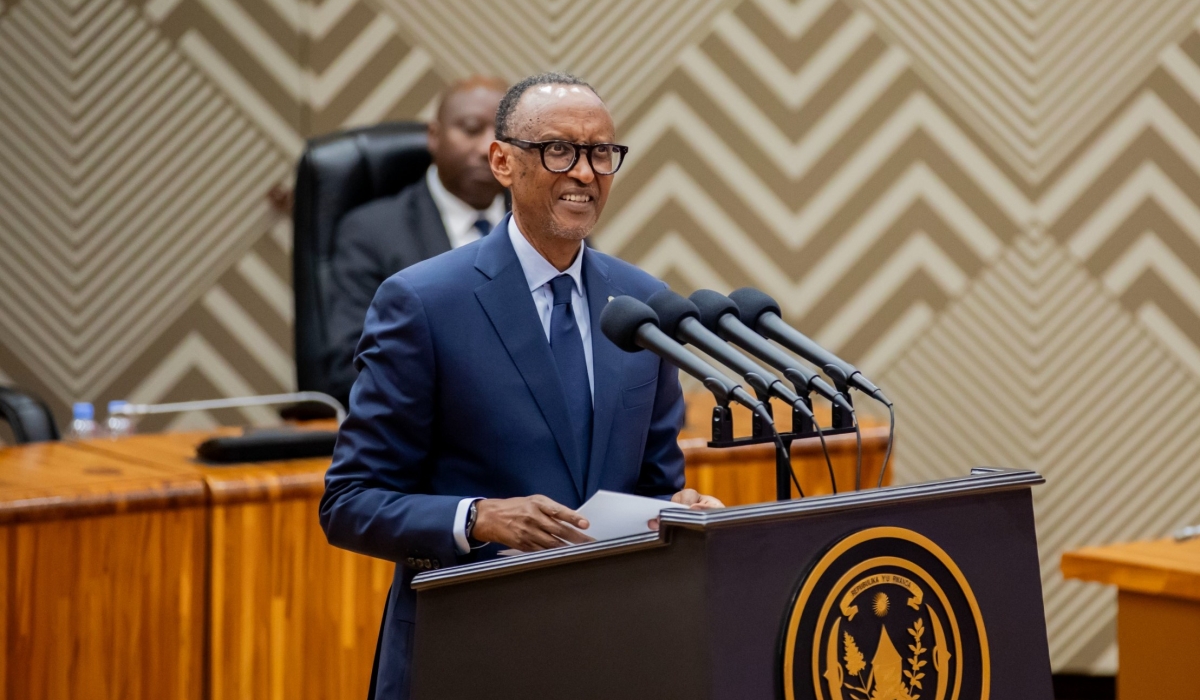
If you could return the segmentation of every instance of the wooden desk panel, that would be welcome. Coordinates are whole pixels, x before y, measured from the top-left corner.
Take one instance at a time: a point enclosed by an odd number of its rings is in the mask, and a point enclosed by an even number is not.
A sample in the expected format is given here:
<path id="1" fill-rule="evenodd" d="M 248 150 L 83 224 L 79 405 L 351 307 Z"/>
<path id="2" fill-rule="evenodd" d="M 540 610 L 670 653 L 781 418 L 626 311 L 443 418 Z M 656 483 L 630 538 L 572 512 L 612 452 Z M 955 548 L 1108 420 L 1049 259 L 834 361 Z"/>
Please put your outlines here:
<path id="1" fill-rule="evenodd" d="M 211 502 L 227 504 L 238 502 L 274 500 L 294 498 L 320 498 L 324 490 L 324 475 L 331 461 L 326 457 L 226 465 L 207 464 L 196 459 L 196 449 L 199 444 L 217 435 L 239 435 L 242 431 L 235 428 L 223 428 L 212 432 L 151 434 L 132 436 L 118 441 L 94 440 L 81 443 L 83 447 L 110 458 L 155 469 L 176 470 L 186 469 L 194 471 L 208 488 L 208 497 Z M 321 429 L 332 428 L 321 421 Z"/>
<path id="2" fill-rule="evenodd" d="M 1090 547 L 1062 554 L 1061 568 L 1065 577 L 1116 585 L 1120 590 L 1186 599 L 1200 602 L 1200 537 L 1182 543 L 1169 539 L 1153 541 L 1116 544 L 1100 547 Z"/>
<path id="3" fill-rule="evenodd" d="M 774 445 L 766 444 L 735 448 L 715 449 L 706 446 L 711 434 L 710 419 L 715 400 L 708 393 L 692 393 L 687 396 L 687 417 L 680 441 L 685 453 L 687 486 L 718 497 L 728 506 L 775 501 L 775 468 Z M 792 447 L 792 466 L 806 496 L 832 493 L 827 466 L 818 438 L 795 442 Z M 864 419 L 862 431 L 863 445 L 862 488 L 875 487 L 887 445 L 888 427 Z M 857 448 L 854 435 L 839 435 L 826 438 L 839 491 L 853 490 Z M 751 415 L 747 409 L 735 404 L 732 408 L 735 433 L 738 437 L 751 434 Z M 775 405 L 777 427 L 782 431 L 791 431 L 791 413 Z M 818 422 L 823 426 L 830 424 L 828 410 L 816 410 Z M 885 475 L 884 486 L 892 483 L 893 461 Z"/>
<path id="4" fill-rule="evenodd" d="M 194 470 L 167 466 L 133 463 L 121 456 L 94 452 L 68 442 L 49 442 L 0 449 L 0 524 L 202 505 L 206 501 L 204 484 Z"/>
<path id="5" fill-rule="evenodd" d="M 298 498 L 214 506 L 211 515 L 212 560 L 211 597 L 211 699 L 218 700 L 245 698 L 365 698 L 384 603 L 395 570 L 392 563 L 347 552 L 328 545 L 318 523 L 315 499 Z"/>
<path id="6" fill-rule="evenodd" d="M 1184 542 L 1163 540 L 1091 547 L 1063 554 L 1061 567 L 1065 577 L 1111 584 L 1118 586 L 1118 607 L 1117 626 L 1119 655 L 1118 696 L 1123 700 L 1157 700 L 1161 698 L 1194 697 L 1196 690 L 1193 667 L 1200 654 L 1200 538 Z"/>
<path id="7" fill-rule="evenodd" d="M 0 565 L 0 685 L 4 697 L 33 700 L 67 698 L 123 699 L 201 698 L 203 690 L 203 644 L 206 538 L 203 484 L 196 475 L 132 464 L 86 451 L 66 442 L 0 449 Z"/>
<path id="8" fill-rule="evenodd" d="M 250 698 L 343 698 L 357 700 L 366 696 L 382 612 L 394 571 L 394 564 L 331 547 L 317 521 L 328 457 L 227 466 L 207 466 L 194 461 L 195 447 L 213 433 L 183 433 L 137 436 L 117 442 L 95 441 L 88 446 L 105 454 L 157 467 L 186 466 L 196 469 L 209 489 L 210 564 L 209 651 L 210 699 L 215 700 Z"/>
<path id="9" fill-rule="evenodd" d="M 1117 638 L 1119 651 L 1118 694 L 1119 700 L 1157 700 L 1194 697 L 1198 694 L 1193 666 L 1200 657 L 1200 603 L 1166 596 L 1150 595 L 1122 590 L 1118 594 Z"/>
<path id="10" fill-rule="evenodd" d="M 722 449 L 707 448 L 707 437 L 680 440 L 685 456 L 686 484 L 700 492 L 716 496 L 729 506 L 775 501 L 775 452 L 772 444 Z M 792 451 L 793 469 L 805 495 L 810 496 L 832 493 L 827 464 L 817 439 L 794 443 Z M 857 457 L 856 438 L 852 435 L 839 435 L 826 438 L 839 491 L 853 490 Z M 862 481 L 864 488 L 874 487 L 882 464 L 887 438 L 887 428 L 871 427 L 863 430 Z M 886 476 L 884 485 L 891 484 L 890 476 Z"/>

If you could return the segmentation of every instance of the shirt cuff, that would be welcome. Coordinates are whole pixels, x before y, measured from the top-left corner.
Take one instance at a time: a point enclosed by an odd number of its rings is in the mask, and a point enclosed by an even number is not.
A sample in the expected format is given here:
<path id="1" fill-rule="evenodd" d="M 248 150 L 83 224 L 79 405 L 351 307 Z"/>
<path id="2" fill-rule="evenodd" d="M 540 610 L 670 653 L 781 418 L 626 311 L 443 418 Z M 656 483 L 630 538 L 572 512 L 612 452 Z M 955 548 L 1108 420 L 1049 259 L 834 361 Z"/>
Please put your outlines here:
<path id="1" fill-rule="evenodd" d="M 468 554 L 471 550 L 466 531 L 466 524 L 471 504 L 478 500 L 483 500 L 475 497 L 468 497 L 459 501 L 454 519 L 453 530 L 453 537 L 459 554 Z"/>

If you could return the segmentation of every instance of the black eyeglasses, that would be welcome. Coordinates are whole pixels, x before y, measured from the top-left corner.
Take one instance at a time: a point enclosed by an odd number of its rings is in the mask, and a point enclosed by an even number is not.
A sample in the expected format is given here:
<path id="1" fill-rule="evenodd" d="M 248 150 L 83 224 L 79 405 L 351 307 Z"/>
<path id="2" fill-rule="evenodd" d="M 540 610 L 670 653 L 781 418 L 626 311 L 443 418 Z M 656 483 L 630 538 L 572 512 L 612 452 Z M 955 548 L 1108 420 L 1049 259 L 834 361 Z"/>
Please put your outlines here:
<path id="1" fill-rule="evenodd" d="M 628 146 L 608 143 L 588 144 L 579 144 L 566 141 L 548 141 L 536 142 L 510 138 L 500 138 L 499 140 L 527 150 L 535 148 L 540 151 L 542 163 L 546 170 L 555 173 L 566 173 L 575 167 L 581 151 L 586 152 L 589 163 L 593 171 L 599 175 L 612 175 L 619 169 L 628 151 Z"/>

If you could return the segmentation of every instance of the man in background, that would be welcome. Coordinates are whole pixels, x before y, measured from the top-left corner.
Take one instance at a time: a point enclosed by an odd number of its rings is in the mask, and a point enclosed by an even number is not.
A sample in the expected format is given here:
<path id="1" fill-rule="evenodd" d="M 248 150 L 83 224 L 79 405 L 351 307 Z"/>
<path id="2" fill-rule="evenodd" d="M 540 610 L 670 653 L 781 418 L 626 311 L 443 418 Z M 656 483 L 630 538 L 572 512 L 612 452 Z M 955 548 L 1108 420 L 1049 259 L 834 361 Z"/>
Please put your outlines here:
<path id="1" fill-rule="evenodd" d="M 428 125 L 428 141 L 433 163 L 424 177 L 394 196 L 371 201 L 347 213 L 339 224 L 332 264 L 330 319 L 330 354 L 326 362 L 333 395 L 345 405 L 357 373 L 352 361 L 363 327 L 366 312 L 380 284 L 391 275 L 418 262 L 477 240 L 491 231 L 507 212 L 503 188 L 495 179 L 489 165 L 489 147 L 493 140 L 496 110 L 508 85 L 497 78 L 471 77 L 452 84 L 444 91 L 434 120 Z"/>

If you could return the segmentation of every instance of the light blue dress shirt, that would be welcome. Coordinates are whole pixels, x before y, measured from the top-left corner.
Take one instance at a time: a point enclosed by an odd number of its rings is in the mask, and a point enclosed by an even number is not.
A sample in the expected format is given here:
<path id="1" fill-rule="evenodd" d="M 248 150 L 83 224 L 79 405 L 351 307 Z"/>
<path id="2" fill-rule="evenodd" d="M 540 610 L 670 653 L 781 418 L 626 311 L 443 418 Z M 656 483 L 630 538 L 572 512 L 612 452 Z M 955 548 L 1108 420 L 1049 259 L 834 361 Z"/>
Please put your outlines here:
<path id="1" fill-rule="evenodd" d="M 594 398 L 594 375 L 589 308 L 582 277 L 582 263 L 586 248 L 581 240 L 580 250 L 570 267 L 561 272 L 538 252 L 520 231 L 514 217 L 510 217 L 507 232 L 530 289 L 548 343 L 550 338 L 553 297 L 550 281 L 561 274 L 567 274 L 575 281 L 572 290 L 571 305 L 582 339 L 590 386 Z M 471 503 L 480 499 L 473 497 L 461 499 L 456 510 L 453 533 L 456 545 L 460 553 L 465 554 L 471 550 L 466 534 L 466 520 Z"/>

